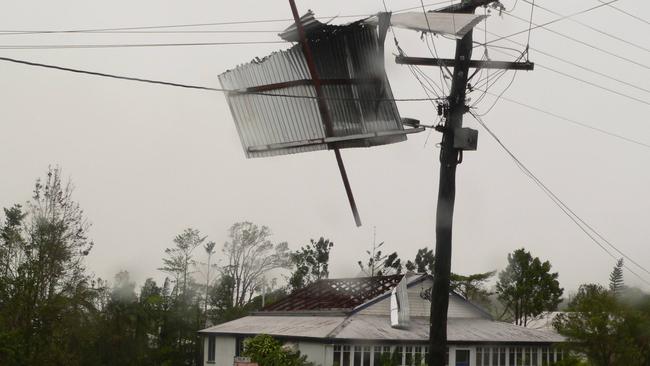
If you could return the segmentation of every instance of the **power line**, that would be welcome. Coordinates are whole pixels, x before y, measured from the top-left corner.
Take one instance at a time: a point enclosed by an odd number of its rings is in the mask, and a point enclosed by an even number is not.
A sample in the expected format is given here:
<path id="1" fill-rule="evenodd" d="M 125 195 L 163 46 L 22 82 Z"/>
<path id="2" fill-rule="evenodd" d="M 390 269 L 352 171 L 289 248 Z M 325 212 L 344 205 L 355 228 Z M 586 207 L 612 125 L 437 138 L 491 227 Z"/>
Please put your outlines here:
<path id="1" fill-rule="evenodd" d="M 609 7 L 623 14 L 635 19 L 648 25 L 650 25 L 650 21 L 649 21 L 629 12 L 628 12 L 613 5 L 609 4 L 607 4 Z M 600 0 L 598 0 L 599 2 L 604 3 L 604 1 Z"/>
<path id="2" fill-rule="evenodd" d="M 578 77 L 562 71 L 546 66 L 537 63 L 536 66 L 543 69 L 547 70 L 560 75 L 591 86 L 623 97 L 628 99 L 634 101 L 650 106 L 650 102 L 615 90 L 601 85 Z M 504 54 L 509 55 L 509 54 L 503 51 L 496 49 L 497 52 Z"/>
<path id="3" fill-rule="evenodd" d="M 545 27 L 545 25 L 550 23 L 546 23 L 541 25 L 536 25 L 533 29 L 537 28 L 541 28 L 549 32 L 564 38 L 591 48 L 599 51 L 606 54 L 619 59 L 636 65 L 646 69 L 650 69 L 648 65 L 642 63 L 620 55 L 616 53 L 606 50 L 600 47 L 595 45 L 567 35 L 549 28 Z M 523 32 L 519 32 L 506 36 L 502 37 L 498 39 L 490 40 L 487 44 L 493 43 L 502 39 L 509 38 Z M 509 16 L 524 22 L 528 23 L 528 21 L 518 16 L 508 13 L 503 13 Z"/>
<path id="4" fill-rule="evenodd" d="M 600 4 L 600 5 L 593 7 L 568 15 L 553 20 L 539 25 L 534 23 L 534 27 L 530 27 L 524 30 L 516 32 L 505 37 L 510 37 L 524 33 L 528 32 L 533 29 L 538 29 L 536 28 L 544 27 L 551 24 L 556 23 L 575 16 L 586 13 L 593 10 L 600 8 L 612 3 L 619 1 L 620 0 L 612 0 L 608 2 Z M 511 12 L 505 12 L 505 14 L 512 15 Z M 525 22 L 528 23 L 528 21 Z M 520 19 L 522 18 L 517 18 Z"/>
<path id="5" fill-rule="evenodd" d="M 530 47 L 530 49 L 535 51 L 540 54 L 557 60 L 568 64 L 581 69 L 595 74 L 628 86 L 647 93 L 650 93 L 650 89 L 647 89 L 604 73 L 587 67 L 583 65 L 579 64 L 549 53 L 538 48 Z M 505 41 L 524 47 L 524 44 L 510 39 L 502 39 Z M 497 33 L 490 32 L 485 29 L 486 32 L 493 36 L 500 37 Z M 485 44 L 479 42 L 475 42 L 479 47 Z M 477 30 L 485 30 L 477 26 Z M 495 47 L 493 44 L 491 47 Z"/>
<path id="6" fill-rule="evenodd" d="M 216 46 L 239 45 L 279 44 L 290 44 L 285 41 L 242 41 L 240 42 L 205 42 L 183 43 L 149 43 L 127 44 L 67 44 L 45 45 L 0 45 L 0 49 L 7 50 L 25 50 L 48 49 L 90 49 L 113 48 L 136 48 L 159 47 L 177 47 L 200 46 Z"/>
<path id="7" fill-rule="evenodd" d="M 174 30 L 127 30 L 123 30 L 121 31 L 112 31 L 90 32 L 85 32 L 83 33 L 100 34 L 201 34 L 224 33 L 279 33 L 283 30 Z M 31 33 L 12 32 L 4 33 L 0 32 L 0 35 L 20 35 L 29 34 Z"/>
<path id="8" fill-rule="evenodd" d="M 250 24 L 287 22 L 294 22 L 294 18 L 278 18 L 274 19 L 249 20 L 233 21 L 213 22 L 180 24 L 145 26 L 118 27 L 104 28 L 71 29 L 65 30 L 0 30 L 0 35 L 36 34 L 78 33 L 97 33 L 119 31 L 128 31 L 154 29 L 184 28 L 195 27 Z M 367 13 L 363 14 L 344 15 L 322 16 L 315 18 L 321 20 L 331 20 L 335 18 L 353 18 L 366 17 L 374 15 L 373 13 Z M 420 8 L 420 6 L 398 9 L 392 13 L 399 13 Z M 425 4 L 426 7 L 442 5 L 448 3 L 448 1 L 437 2 Z"/>
<path id="9" fill-rule="evenodd" d="M 650 52 L 650 49 L 633 42 L 627 40 L 618 36 L 612 34 L 578 20 L 570 18 L 567 18 L 567 20 L 580 25 L 586 28 L 621 42 L 637 48 L 642 50 L 646 52 Z M 529 0 L 522 0 L 531 5 L 554 15 L 563 17 L 564 15 L 550 9 L 534 3 L 534 0 L 533 0 L 532 4 Z M 609 3 L 605 3 L 605 5 L 612 5 Z"/>
<path id="10" fill-rule="evenodd" d="M 529 109 L 555 118 L 585 128 L 616 138 L 620 140 L 650 149 L 650 144 L 636 140 L 596 127 L 590 125 L 586 123 L 578 121 L 544 109 L 507 97 L 501 96 L 500 98 L 506 101 Z M 499 94 L 496 94 L 485 90 L 477 89 L 473 89 L 497 97 Z"/>
<path id="11" fill-rule="evenodd" d="M 237 90 L 232 90 L 221 88 L 215 88 L 203 86 L 149 79 L 133 77 L 72 68 L 55 65 L 34 62 L 5 57 L 0 57 L 0 61 L 8 62 L 25 65 L 75 73 L 102 77 L 123 80 L 175 87 L 227 93 L 246 94 L 271 97 L 302 99 L 319 99 L 314 96 L 284 94 L 274 94 L 268 93 Z M 357 102 L 358 101 L 383 101 L 406 102 L 419 102 L 432 100 L 432 98 L 349 98 L 327 97 L 323 100 L 331 100 Z"/>
<path id="12" fill-rule="evenodd" d="M 650 271 L 631 258 L 609 241 L 605 239 L 602 235 L 578 215 L 552 191 L 531 171 L 522 162 L 479 117 L 470 112 L 470 113 L 476 120 L 511 158 L 522 172 L 532 180 L 563 212 L 569 218 L 599 247 L 606 253 L 615 260 L 619 259 L 601 243 L 601 240 L 636 266 L 650 275 Z M 650 282 L 635 271 L 624 265 L 627 270 L 650 286 Z"/>

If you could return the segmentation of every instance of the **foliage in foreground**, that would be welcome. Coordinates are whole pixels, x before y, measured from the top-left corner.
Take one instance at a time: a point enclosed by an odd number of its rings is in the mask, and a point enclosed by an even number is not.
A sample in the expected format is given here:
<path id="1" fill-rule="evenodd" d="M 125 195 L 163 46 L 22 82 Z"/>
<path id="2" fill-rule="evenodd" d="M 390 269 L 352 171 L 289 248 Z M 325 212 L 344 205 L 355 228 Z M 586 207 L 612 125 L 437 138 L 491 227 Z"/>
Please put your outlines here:
<path id="1" fill-rule="evenodd" d="M 646 295 L 642 299 L 637 299 L 633 302 L 628 301 L 615 285 L 611 290 L 597 284 L 587 284 L 581 286 L 577 294 L 569 303 L 567 312 L 560 314 L 554 321 L 554 325 L 558 331 L 569 339 L 569 344 L 573 350 L 585 355 L 590 365 L 599 366 L 650 366 L 650 296 Z"/>
<path id="2" fill-rule="evenodd" d="M 306 356 L 301 355 L 299 351 L 294 351 L 286 348 L 278 341 L 272 337 L 267 335 L 260 335 L 245 340 L 244 347 L 244 355 L 251 358 L 252 362 L 257 362 L 261 366 L 313 366 L 313 364 L 306 361 Z"/>

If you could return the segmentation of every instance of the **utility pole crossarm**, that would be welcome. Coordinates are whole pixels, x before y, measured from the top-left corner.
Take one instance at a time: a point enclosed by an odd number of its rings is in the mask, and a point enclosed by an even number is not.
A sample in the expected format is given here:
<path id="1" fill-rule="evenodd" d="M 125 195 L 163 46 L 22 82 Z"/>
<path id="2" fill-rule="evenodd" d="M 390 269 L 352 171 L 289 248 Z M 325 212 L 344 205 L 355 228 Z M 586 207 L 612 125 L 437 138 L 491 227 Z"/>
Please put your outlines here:
<path id="1" fill-rule="evenodd" d="M 517 70 L 532 71 L 534 68 L 534 63 L 528 61 L 524 62 L 493 61 L 489 60 L 485 61 L 477 60 L 470 60 L 469 65 L 470 68 L 483 69 L 498 69 Z M 456 67 L 456 59 L 425 58 L 423 57 L 410 57 L 398 55 L 395 59 L 396 64 L 416 65 L 425 66 L 433 66 Z"/>

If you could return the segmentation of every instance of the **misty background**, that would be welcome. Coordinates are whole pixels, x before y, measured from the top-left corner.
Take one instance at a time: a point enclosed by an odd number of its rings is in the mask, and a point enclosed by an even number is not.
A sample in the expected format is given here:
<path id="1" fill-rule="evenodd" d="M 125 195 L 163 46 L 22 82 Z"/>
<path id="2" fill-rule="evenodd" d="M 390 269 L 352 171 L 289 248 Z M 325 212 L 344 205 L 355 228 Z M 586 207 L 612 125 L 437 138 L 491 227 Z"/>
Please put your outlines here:
<path id="1" fill-rule="evenodd" d="M 45 175 L 48 165 L 60 165 L 76 186 L 75 196 L 93 225 L 90 234 L 96 245 L 87 258 L 88 269 L 109 280 L 120 270 L 127 270 L 140 285 L 146 277 L 163 278 L 160 268 L 164 249 L 171 246 L 173 237 L 187 227 L 197 228 L 222 248 L 231 224 L 245 220 L 272 228 L 274 241 L 287 241 L 293 250 L 322 235 L 335 243 L 330 264 L 331 277 L 358 275 L 357 262 L 371 245 L 374 225 L 387 253 L 397 251 L 402 258 L 412 258 L 419 247 L 435 246 L 435 208 L 438 185 L 438 132 L 410 135 L 407 142 L 375 148 L 342 151 L 364 227 L 355 227 L 332 152 L 320 152 L 263 159 L 246 160 L 223 94 L 100 78 L 1 62 L 0 117 L 0 207 L 28 201 L 36 178 Z M 650 266 L 649 225 L 650 150 L 501 100 L 483 119 L 534 173 L 574 210 L 625 253 L 646 267 Z M 505 268 L 507 253 L 523 246 L 542 259 L 550 261 L 567 291 L 587 282 L 606 283 L 614 261 L 583 234 L 513 163 L 468 114 L 464 125 L 480 130 L 479 151 L 466 153 L 458 171 L 452 270 L 457 273 L 474 273 Z M 15 50 L 14 45 L 272 41 L 291 21 L 206 27 L 200 29 L 274 31 L 265 33 L 161 34 L 54 34 L 0 35 L 1 56 L 129 76 L 216 87 L 218 73 L 290 45 L 279 44 L 91 49 Z M 0 21 L 5 30 L 83 29 L 290 18 L 287 1 L 130 1 L 94 2 L 80 1 L 37 1 L 3 2 Z M 564 116 L 650 144 L 648 106 L 539 68 L 532 72 L 519 72 L 506 96 Z M 636 66 L 539 29 L 532 32 L 531 46 L 647 88 L 649 67 Z M 575 18 L 648 47 L 645 25 L 603 8 Z M 647 52 L 608 38 L 565 20 L 548 27 L 590 42 L 619 55 L 650 64 Z M 380 1 L 297 1 L 301 14 L 312 8 L 318 16 L 370 14 L 384 9 Z M 390 33 L 386 41 L 386 66 L 395 98 L 426 97 L 406 66 L 394 64 L 395 47 Z M 530 60 L 648 101 L 649 95 L 588 73 L 530 50 Z M 493 12 L 488 21 L 488 30 L 504 36 L 527 28 L 527 24 Z M 435 108 L 428 102 L 399 103 L 400 115 L 434 123 Z M 400 43 L 410 56 L 430 56 L 425 44 L 415 32 L 395 30 Z M 565 15 L 599 4 L 594 0 L 540 2 Z M 634 14 L 648 14 L 650 2 L 621 1 L 616 5 Z M 440 37 L 435 42 L 442 57 L 453 57 L 454 42 Z M 419 6 L 418 1 L 395 0 L 385 2 L 391 10 Z M 536 9 L 533 20 L 538 24 L 558 17 Z M 514 13 L 527 19 L 531 6 L 520 0 Z M 626 271 L 626 284 L 649 288 Z M 499 93 L 510 80 L 510 73 L 492 90 Z M 479 113 L 488 109 L 495 98 L 487 98 L 479 107 Z M 492 59 L 513 59 L 503 54 L 491 52 Z M 427 68 L 428 74 L 438 81 L 437 68 Z M 474 59 L 481 56 L 482 48 L 474 49 Z M 477 30 L 474 40 L 483 41 L 483 35 Z M 516 2 L 505 0 L 504 5 L 510 9 Z M 333 22 L 346 22 L 355 18 L 338 18 Z M 526 33 L 515 39 L 525 43 Z"/>

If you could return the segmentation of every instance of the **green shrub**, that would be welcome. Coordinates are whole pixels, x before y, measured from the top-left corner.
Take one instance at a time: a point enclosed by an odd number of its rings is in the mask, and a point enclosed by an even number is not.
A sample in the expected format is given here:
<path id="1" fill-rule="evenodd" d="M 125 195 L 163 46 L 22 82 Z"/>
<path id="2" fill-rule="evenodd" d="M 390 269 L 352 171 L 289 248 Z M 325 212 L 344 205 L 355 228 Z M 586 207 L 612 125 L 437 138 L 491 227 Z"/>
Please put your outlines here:
<path id="1" fill-rule="evenodd" d="M 244 340 L 244 355 L 251 358 L 252 361 L 257 363 L 261 366 L 313 366 L 313 364 L 306 361 L 306 356 L 301 356 L 299 351 L 294 352 L 284 349 L 279 341 L 268 335 L 259 335 L 255 337 Z"/>

